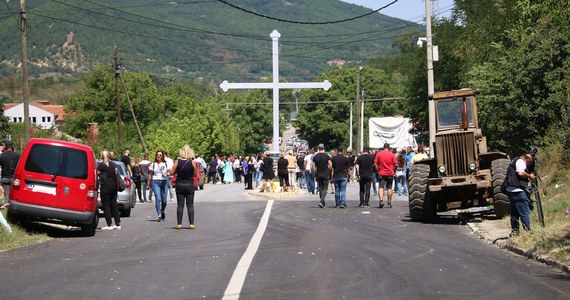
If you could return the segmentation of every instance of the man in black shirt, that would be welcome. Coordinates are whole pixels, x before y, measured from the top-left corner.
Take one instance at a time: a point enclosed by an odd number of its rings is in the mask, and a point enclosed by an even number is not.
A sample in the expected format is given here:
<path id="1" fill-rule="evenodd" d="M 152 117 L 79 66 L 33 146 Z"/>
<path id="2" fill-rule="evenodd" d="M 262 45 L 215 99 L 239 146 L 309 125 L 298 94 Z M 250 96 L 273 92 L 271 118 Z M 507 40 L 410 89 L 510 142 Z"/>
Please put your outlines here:
<path id="1" fill-rule="evenodd" d="M 325 206 L 325 198 L 327 193 L 329 180 L 330 170 L 332 166 L 330 156 L 324 153 L 324 145 L 319 143 L 318 148 L 318 153 L 313 156 L 312 163 L 312 170 L 315 174 L 318 184 L 318 189 L 320 200 L 319 207 L 324 208 Z"/>
<path id="2" fill-rule="evenodd" d="M 216 184 L 217 182 L 217 161 L 213 155 L 208 165 L 208 182 L 212 181 L 212 184 Z"/>
<path id="3" fill-rule="evenodd" d="M 355 180 L 355 170 L 354 166 L 355 166 L 356 155 L 353 153 L 352 148 L 348 148 L 347 151 L 347 153 L 350 165 L 349 180 L 349 182 Z"/>
<path id="4" fill-rule="evenodd" d="M 4 191 L 4 203 L 8 203 L 9 191 L 14 175 L 16 168 L 20 158 L 20 154 L 14 151 L 14 145 L 12 141 L 5 141 L 5 151 L 0 155 L 1 177 L 1 184 Z"/>
<path id="5" fill-rule="evenodd" d="M 299 154 L 297 157 L 297 166 L 299 171 L 296 174 L 296 176 L 300 189 L 304 189 L 305 187 L 305 180 L 304 175 L 305 171 L 304 164 L 305 155 L 303 154 Z"/>
<path id="6" fill-rule="evenodd" d="M 374 161 L 374 155 L 370 154 L 370 150 L 368 146 L 364 146 L 362 154 L 358 156 L 355 162 L 356 173 L 358 177 L 360 189 L 360 203 L 359 207 L 369 207 L 370 191 L 371 185 L 373 181 L 374 171 L 373 167 Z"/>
<path id="7" fill-rule="evenodd" d="M 263 181 L 262 186 L 262 190 L 261 188 L 260 192 L 266 192 L 264 191 L 272 192 L 273 190 L 273 182 L 275 175 L 274 168 L 274 164 L 273 160 L 270 155 L 272 154 L 268 151 L 266 151 L 262 160 L 263 163 L 262 168 L 263 175 L 262 176 Z"/>
<path id="8" fill-rule="evenodd" d="M 332 170 L 334 186 L 336 206 L 342 208 L 346 208 L 346 190 L 348 179 L 348 175 L 350 170 L 350 166 L 349 159 L 343 153 L 343 147 L 339 146 L 337 149 L 337 154 L 331 158 L 332 164 Z"/>
<path id="9" fill-rule="evenodd" d="M 121 163 L 122 161 L 125 165 L 125 167 L 126 167 L 130 177 L 132 177 L 132 172 L 130 154 L 130 149 L 126 148 L 122 157 L 121 158 Z"/>

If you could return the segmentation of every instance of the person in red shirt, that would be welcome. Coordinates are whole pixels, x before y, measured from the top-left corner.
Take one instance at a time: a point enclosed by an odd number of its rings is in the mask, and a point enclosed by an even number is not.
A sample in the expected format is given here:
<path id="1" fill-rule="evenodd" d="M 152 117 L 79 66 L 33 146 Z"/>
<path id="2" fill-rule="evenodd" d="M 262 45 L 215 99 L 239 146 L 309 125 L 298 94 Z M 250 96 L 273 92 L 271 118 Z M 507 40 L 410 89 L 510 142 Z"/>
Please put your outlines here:
<path id="1" fill-rule="evenodd" d="M 392 198 L 393 192 L 392 187 L 394 179 L 395 170 L 397 167 L 397 160 L 395 155 L 390 150 L 390 145 L 386 142 L 382 151 L 377 152 L 374 161 L 379 177 L 380 182 L 378 196 L 379 194 L 379 208 L 384 207 L 383 203 L 384 189 L 387 189 L 388 204 L 388 208 L 392 208 Z"/>

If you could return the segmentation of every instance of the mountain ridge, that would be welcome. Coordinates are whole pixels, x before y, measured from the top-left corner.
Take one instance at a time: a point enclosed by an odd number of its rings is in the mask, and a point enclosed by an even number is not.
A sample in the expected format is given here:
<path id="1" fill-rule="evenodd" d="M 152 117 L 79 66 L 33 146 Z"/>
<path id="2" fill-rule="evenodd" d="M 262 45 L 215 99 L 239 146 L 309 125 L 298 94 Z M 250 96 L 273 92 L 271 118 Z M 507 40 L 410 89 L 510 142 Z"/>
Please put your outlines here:
<path id="1" fill-rule="evenodd" d="M 320 73 L 329 65 L 362 63 L 372 58 L 393 53 L 391 46 L 392 36 L 401 34 L 408 30 L 419 29 L 419 25 L 385 16 L 378 13 L 353 21 L 326 25 L 310 25 L 279 22 L 249 14 L 216 1 L 161 2 L 150 0 L 137 1 L 135 6 L 128 0 L 104 1 L 37 0 L 28 9 L 28 20 L 30 27 L 28 55 L 31 75 L 36 76 L 47 73 L 75 77 L 87 72 L 97 65 L 113 63 L 113 47 L 118 46 L 121 50 L 121 64 L 129 70 L 151 73 L 155 75 L 192 80 L 199 78 L 209 81 L 217 81 L 221 78 L 240 80 L 252 80 L 264 76 L 271 76 L 271 45 L 270 32 L 276 28 L 281 34 L 280 43 L 280 74 L 286 78 L 312 78 Z M 357 5 L 334 0 L 300 0 L 278 1 L 244 0 L 239 2 L 239 6 L 260 14 L 288 20 L 305 22 L 342 20 L 372 11 Z M 0 75 L 7 76 L 14 74 L 19 66 L 19 30 L 13 20 L 0 12 L 0 39 L 13 42 L 0 45 Z"/>

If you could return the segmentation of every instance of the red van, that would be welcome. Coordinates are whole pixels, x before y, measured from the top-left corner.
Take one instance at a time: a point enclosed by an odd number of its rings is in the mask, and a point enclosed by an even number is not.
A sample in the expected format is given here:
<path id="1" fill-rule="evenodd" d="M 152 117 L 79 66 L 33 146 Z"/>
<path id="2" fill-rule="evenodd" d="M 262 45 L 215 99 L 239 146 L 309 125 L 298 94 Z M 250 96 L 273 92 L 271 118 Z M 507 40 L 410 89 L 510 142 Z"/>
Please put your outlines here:
<path id="1" fill-rule="evenodd" d="M 95 159 L 92 149 L 88 146 L 64 141 L 34 138 L 29 141 L 24 150 L 19 161 L 10 190 L 8 216 L 9 220 L 16 222 L 30 220 L 64 224 L 81 227 L 83 234 L 89 236 L 94 236 L 99 220 L 97 206 L 97 180 Z"/>

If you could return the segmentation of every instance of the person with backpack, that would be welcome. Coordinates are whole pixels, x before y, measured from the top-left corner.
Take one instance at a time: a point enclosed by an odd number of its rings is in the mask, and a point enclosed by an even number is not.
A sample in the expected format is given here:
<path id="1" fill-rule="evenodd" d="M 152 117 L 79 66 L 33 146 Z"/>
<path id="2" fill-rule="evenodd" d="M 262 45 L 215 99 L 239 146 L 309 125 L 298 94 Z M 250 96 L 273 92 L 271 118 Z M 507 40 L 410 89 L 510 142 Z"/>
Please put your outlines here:
<path id="1" fill-rule="evenodd" d="M 117 182 L 118 181 L 117 176 L 119 176 L 116 165 L 110 158 L 109 151 L 103 150 L 101 153 L 101 158 L 102 162 L 97 167 L 100 188 L 99 189 L 100 196 L 105 219 L 107 225 L 101 228 L 103 230 L 121 230 L 121 223 L 117 200 L 118 193 Z M 115 225 L 111 225 L 114 217 Z M 123 180 L 120 177 L 119 180 Z"/>

